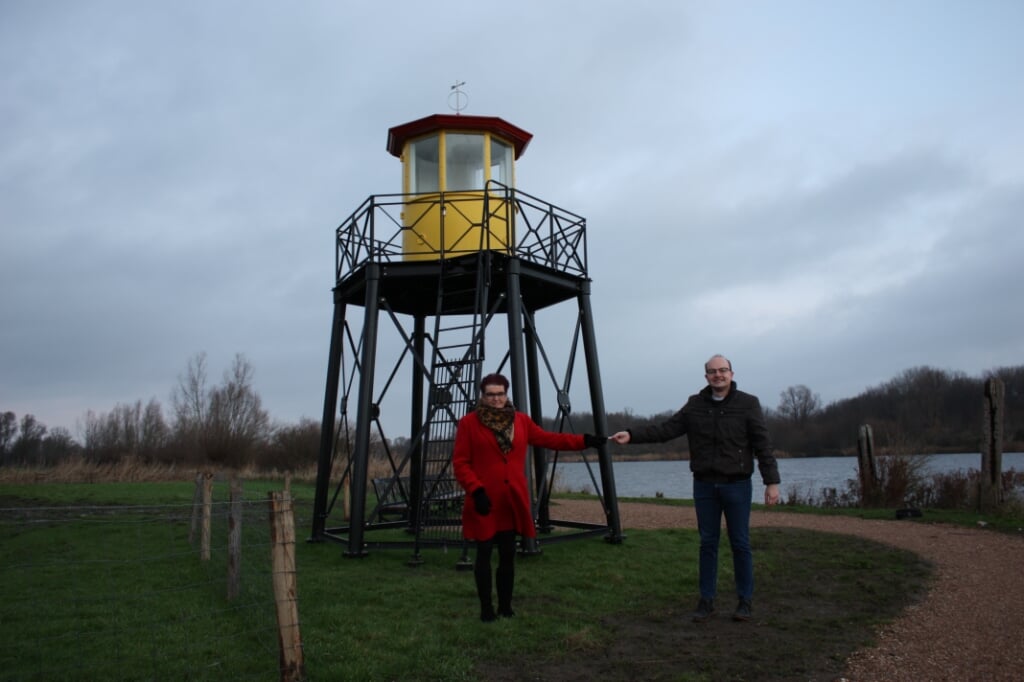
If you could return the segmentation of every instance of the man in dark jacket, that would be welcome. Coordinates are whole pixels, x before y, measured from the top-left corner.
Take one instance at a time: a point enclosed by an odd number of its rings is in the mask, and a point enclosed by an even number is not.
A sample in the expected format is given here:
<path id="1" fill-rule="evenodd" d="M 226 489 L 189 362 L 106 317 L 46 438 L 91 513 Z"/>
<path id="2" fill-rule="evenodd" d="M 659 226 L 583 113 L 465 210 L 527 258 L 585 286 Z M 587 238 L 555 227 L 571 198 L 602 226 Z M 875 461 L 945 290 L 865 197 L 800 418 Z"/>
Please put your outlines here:
<path id="1" fill-rule="evenodd" d="M 696 395 L 692 395 L 681 409 L 662 423 L 615 433 L 609 439 L 620 444 L 662 442 L 684 435 L 688 436 L 694 500 L 700 537 L 699 578 L 700 599 L 692 620 L 703 623 L 715 613 L 714 601 L 717 590 L 718 552 L 722 514 L 724 514 L 732 552 L 738 605 L 732 617 L 738 621 L 750 621 L 753 590 L 753 564 L 749 533 L 752 493 L 753 461 L 755 457 L 765 486 L 765 504 L 772 505 L 779 501 L 780 476 L 758 397 L 738 390 L 734 381 L 731 362 L 722 355 L 715 355 L 704 364 L 708 385 Z"/>

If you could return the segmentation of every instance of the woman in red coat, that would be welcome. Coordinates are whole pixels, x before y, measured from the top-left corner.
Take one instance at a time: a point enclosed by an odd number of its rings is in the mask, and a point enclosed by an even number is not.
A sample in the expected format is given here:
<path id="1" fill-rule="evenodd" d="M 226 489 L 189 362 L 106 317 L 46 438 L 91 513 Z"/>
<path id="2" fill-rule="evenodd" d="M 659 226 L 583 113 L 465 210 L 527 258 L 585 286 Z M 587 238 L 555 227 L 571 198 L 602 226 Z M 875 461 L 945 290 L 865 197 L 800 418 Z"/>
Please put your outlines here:
<path id="1" fill-rule="evenodd" d="M 464 538 L 476 541 L 475 581 L 481 605 L 481 621 L 494 621 L 498 615 L 509 617 L 514 615 L 511 605 L 514 582 L 514 563 L 517 535 L 533 538 L 536 534 L 526 476 L 527 446 L 538 446 L 554 450 L 574 451 L 603 444 L 607 438 L 584 434 L 555 433 L 543 430 L 528 415 L 516 411 L 507 396 L 509 381 L 501 374 L 490 374 L 481 381 L 481 395 L 476 408 L 459 421 L 454 444 L 453 462 L 454 474 L 466 494 L 462 516 Z M 499 550 L 496 574 L 498 609 L 495 614 L 491 589 L 491 556 L 495 544 Z"/>

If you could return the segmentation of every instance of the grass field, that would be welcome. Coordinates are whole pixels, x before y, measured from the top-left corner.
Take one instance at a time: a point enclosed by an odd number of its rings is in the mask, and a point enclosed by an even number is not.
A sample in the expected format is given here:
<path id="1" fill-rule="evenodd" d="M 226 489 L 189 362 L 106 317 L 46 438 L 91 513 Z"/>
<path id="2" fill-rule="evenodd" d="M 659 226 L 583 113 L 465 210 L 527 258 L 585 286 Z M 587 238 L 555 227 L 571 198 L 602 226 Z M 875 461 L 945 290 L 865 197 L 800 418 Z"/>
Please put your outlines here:
<path id="1" fill-rule="evenodd" d="M 470 571 L 455 571 L 456 553 L 427 549 L 423 566 L 408 567 L 408 550 L 379 550 L 363 558 L 346 558 L 340 544 L 303 542 L 310 529 L 312 485 L 295 484 L 299 611 L 307 680 L 564 680 L 600 678 L 606 680 L 830 680 L 838 674 L 848 653 L 870 642 L 874 625 L 892 618 L 926 591 L 931 568 L 909 553 L 859 539 L 787 529 L 753 529 L 757 572 L 756 620 L 740 625 L 723 616 L 699 627 L 688 620 L 696 598 L 697 534 L 692 530 L 628 531 L 626 541 L 616 546 L 595 538 L 545 545 L 542 554 L 517 559 L 516 618 L 481 624 Z M 189 541 L 192 483 L 0 484 L 2 556 L 0 560 L 0 678 L 7 680 L 277 680 L 277 641 L 270 581 L 266 492 L 281 487 L 279 482 L 245 482 L 243 593 L 230 603 L 225 596 L 224 528 L 215 525 L 213 559 L 201 563 Z M 727 543 L 722 550 L 720 585 L 732 583 Z M 227 500 L 227 483 L 217 483 L 214 500 Z"/>

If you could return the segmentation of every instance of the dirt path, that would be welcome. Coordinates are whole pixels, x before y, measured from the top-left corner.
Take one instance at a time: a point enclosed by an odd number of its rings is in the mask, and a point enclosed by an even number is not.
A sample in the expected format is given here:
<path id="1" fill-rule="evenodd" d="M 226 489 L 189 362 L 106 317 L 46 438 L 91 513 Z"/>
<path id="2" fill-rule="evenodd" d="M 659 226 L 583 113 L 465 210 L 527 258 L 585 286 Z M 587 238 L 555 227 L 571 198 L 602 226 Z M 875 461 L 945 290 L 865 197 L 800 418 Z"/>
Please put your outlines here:
<path id="1" fill-rule="evenodd" d="M 878 646 L 855 652 L 848 661 L 845 679 L 861 682 L 968 680 L 1024 680 L 1024 537 L 946 525 L 757 511 L 752 514 L 753 527 L 791 527 L 825 532 L 851 534 L 912 551 L 936 564 L 936 584 L 923 602 L 908 609 L 898 620 L 880 630 Z M 619 503 L 623 529 L 696 528 L 694 508 L 636 503 Z M 605 523 L 600 511 L 592 501 L 558 500 L 551 511 L 560 519 Z"/>

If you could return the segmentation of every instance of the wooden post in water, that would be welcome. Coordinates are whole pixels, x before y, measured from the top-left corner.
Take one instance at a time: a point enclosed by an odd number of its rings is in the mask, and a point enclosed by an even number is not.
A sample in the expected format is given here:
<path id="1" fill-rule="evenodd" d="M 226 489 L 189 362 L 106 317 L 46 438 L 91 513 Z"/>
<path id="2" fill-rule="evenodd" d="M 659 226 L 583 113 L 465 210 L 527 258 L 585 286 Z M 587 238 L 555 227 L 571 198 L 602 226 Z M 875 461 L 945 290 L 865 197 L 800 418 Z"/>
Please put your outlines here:
<path id="1" fill-rule="evenodd" d="M 858 436 L 858 468 L 861 493 L 861 504 L 866 505 L 875 498 L 875 489 L 878 483 L 878 472 L 874 452 L 872 426 L 864 424 L 859 427 Z"/>
<path id="2" fill-rule="evenodd" d="M 232 600 L 238 597 L 240 590 L 240 579 L 242 543 L 242 484 L 236 476 L 232 476 L 230 484 L 230 497 L 228 523 L 228 554 L 227 599 Z"/>
<path id="3" fill-rule="evenodd" d="M 304 664 L 299 622 L 297 598 L 297 579 L 295 559 L 295 541 L 294 520 L 291 495 L 286 492 L 270 492 L 269 496 L 270 502 L 270 522 L 273 586 L 279 635 L 280 681 L 285 682 L 298 682 L 304 678 Z"/>
<path id="4" fill-rule="evenodd" d="M 985 381 L 981 452 L 982 457 L 979 487 L 979 511 L 992 511 L 1002 503 L 1001 475 L 1002 471 L 1002 445 L 1005 397 L 1005 386 L 998 377 L 990 377 Z"/>

